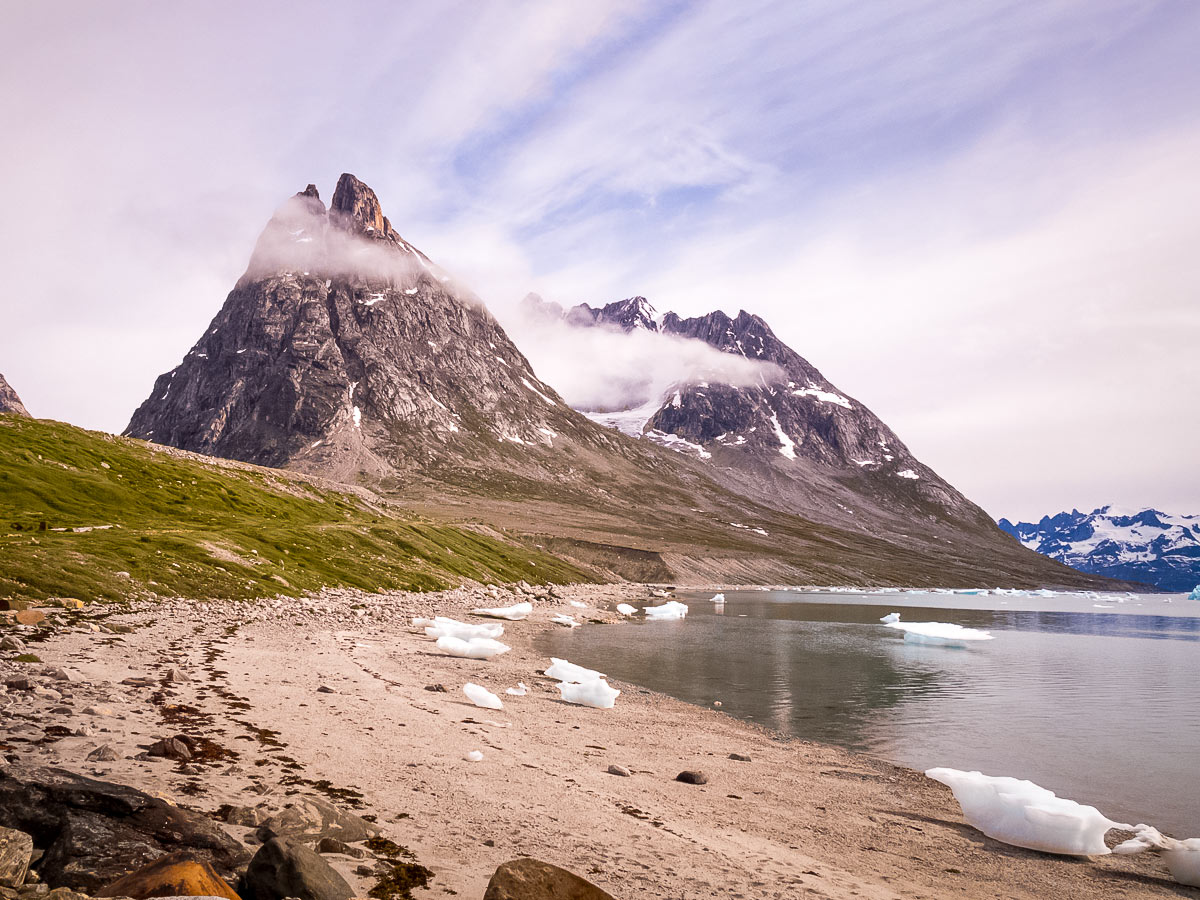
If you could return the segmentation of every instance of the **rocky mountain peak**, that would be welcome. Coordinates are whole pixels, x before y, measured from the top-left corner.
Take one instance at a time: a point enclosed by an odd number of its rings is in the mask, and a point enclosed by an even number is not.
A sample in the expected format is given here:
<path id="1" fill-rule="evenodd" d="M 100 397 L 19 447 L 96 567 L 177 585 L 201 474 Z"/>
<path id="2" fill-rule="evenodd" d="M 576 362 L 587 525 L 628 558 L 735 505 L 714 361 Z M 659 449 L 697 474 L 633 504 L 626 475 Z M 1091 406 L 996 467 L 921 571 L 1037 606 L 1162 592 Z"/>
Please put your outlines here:
<path id="1" fill-rule="evenodd" d="M 0 375 L 0 413 L 8 413 L 25 416 L 31 416 L 16 393 L 10 386 L 1 373 Z"/>
<path id="2" fill-rule="evenodd" d="M 386 233 L 385 221 L 378 198 L 371 188 L 351 174 L 345 173 L 340 177 L 332 199 L 331 210 L 339 214 L 338 218 L 348 221 L 362 230 L 369 230 L 381 233 Z M 316 195 L 315 188 L 310 184 L 314 196 Z"/>

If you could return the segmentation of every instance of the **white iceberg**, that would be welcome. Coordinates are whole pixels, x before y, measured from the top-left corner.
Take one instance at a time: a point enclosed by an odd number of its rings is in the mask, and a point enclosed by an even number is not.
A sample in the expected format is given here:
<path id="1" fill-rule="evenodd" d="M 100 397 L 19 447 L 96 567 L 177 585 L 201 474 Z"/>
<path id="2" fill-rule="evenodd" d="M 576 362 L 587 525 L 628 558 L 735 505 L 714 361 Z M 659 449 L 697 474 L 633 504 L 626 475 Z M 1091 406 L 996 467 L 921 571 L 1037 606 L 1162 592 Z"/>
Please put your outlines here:
<path id="1" fill-rule="evenodd" d="M 637 608 L 627 603 L 621 603 L 617 605 L 616 609 L 622 616 L 631 616 L 637 612 Z"/>
<path id="2" fill-rule="evenodd" d="M 552 657 L 552 665 L 544 671 L 544 675 L 562 681 L 580 683 L 591 680 L 602 679 L 606 677 L 603 673 L 574 664 L 566 660 Z"/>
<path id="3" fill-rule="evenodd" d="M 1180 840 L 1163 835 L 1155 829 L 1142 823 L 1134 827 L 1135 837 L 1116 846 L 1112 851 L 1118 854 L 1132 854 L 1148 850 L 1157 850 L 1174 879 L 1181 884 L 1200 888 L 1200 838 Z"/>
<path id="4" fill-rule="evenodd" d="M 1200 601 L 1200 585 L 1198 585 L 1189 593 L 1188 598 L 1190 600 Z"/>
<path id="5" fill-rule="evenodd" d="M 968 772 L 947 768 L 933 768 L 924 772 L 927 776 L 950 787 L 968 823 L 989 837 L 1012 845 L 1054 854 L 1077 856 L 1104 855 L 1111 852 L 1104 841 L 1104 834 L 1113 827 L 1132 831 L 1132 826 L 1111 821 L 1094 808 L 1063 798 L 1031 782 L 1014 778 L 986 776 L 977 771 Z"/>
<path id="6" fill-rule="evenodd" d="M 615 701 L 621 692 L 611 687 L 601 678 L 596 678 L 582 683 L 568 682 L 561 682 L 558 686 L 563 700 L 569 703 L 601 709 L 609 709 L 614 707 Z"/>
<path id="7" fill-rule="evenodd" d="M 571 606 L 582 609 L 587 609 L 587 604 L 583 602 L 572 600 L 568 601 Z"/>
<path id="8" fill-rule="evenodd" d="M 517 696 L 525 696 L 528 690 L 527 686 L 522 682 L 518 682 L 518 687 L 514 688 L 506 688 L 506 694 Z"/>
<path id="9" fill-rule="evenodd" d="M 710 597 L 710 602 L 717 603 L 725 603 L 725 595 L 722 593 L 718 593 L 711 598 Z"/>
<path id="10" fill-rule="evenodd" d="M 475 762 L 482 761 L 484 757 L 481 751 L 476 750 L 466 753 L 465 760 Z"/>
<path id="11" fill-rule="evenodd" d="M 664 604 L 658 606 L 646 607 L 643 611 L 648 619 L 659 620 L 682 619 L 687 615 L 688 609 L 687 605 L 678 601 L 671 600 Z"/>
<path id="12" fill-rule="evenodd" d="M 445 636 L 455 637 L 468 641 L 475 638 L 487 638 L 496 639 L 504 634 L 504 626 L 497 623 L 493 624 L 473 624 L 460 622 L 451 618 L 439 616 L 432 620 L 421 620 L 428 623 L 424 626 L 425 634 L 436 639 Z"/>
<path id="13" fill-rule="evenodd" d="M 533 607 L 531 602 L 525 601 L 507 607 L 495 608 L 477 608 L 471 611 L 475 615 L 515 621 L 525 619 L 532 611 Z"/>
<path id="14" fill-rule="evenodd" d="M 450 656 L 474 659 L 487 659 L 508 652 L 511 648 L 507 645 L 489 638 L 475 638 L 468 641 L 463 639 L 450 636 L 444 636 L 437 639 L 436 646 Z"/>
<path id="15" fill-rule="evenodd" d="M 472 683 L 467 683 L 463 688 L 463 692 L 475 706 L 488 709 L 503 710 L 503 704 L 498 696 L 482 686 Z"/>
<path id="16" fill-rule="evenodd" d="M 562 614 L 557 614 L 551 618 L 552 623 L 565 626 L 571 628 L 580 627 L 581 623 L 576 621 L 573 616 Z"/>
<path id="17" fill-rule="evenodd" d="M 900 621 L 900 613 L 893 612 L 879 620 L 886 626 L 904 632 L 904 639 L 909 642 L 949 647 L 966 647 L 969 642 L 991 640 L 993 636 L 985 631 L 965 627 L 951 623 L 930 622 L 916 623 L 904 623 Z"/>

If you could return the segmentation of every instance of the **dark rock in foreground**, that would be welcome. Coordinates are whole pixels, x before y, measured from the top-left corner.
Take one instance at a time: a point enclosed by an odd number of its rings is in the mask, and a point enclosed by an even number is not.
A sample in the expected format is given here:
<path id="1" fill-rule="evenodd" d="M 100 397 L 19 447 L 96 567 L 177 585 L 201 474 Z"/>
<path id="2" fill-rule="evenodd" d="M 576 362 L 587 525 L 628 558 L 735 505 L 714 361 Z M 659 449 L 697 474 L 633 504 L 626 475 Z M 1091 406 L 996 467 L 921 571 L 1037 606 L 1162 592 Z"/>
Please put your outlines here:
<path id="1" fill-rule="evenodd" d="M 263 845 L 251 861 L 243 882 L 243 894 L 247 900 L 281 900 L 293 897 L 302 900 L 350 900 L 354 895 L 352 888 L 319 854 L 296 840 L 289 838 L 273 838 Z"/>
<path id="2" fill-rule="evenodd" d="M 562 868 L 531 858 L 522 858 L 502 864 L 496 871 L 489 882 L 483 900 L 613 900 L 612 896 L 584 879 Z"/>
<path id="3" fill-rule="evenodd" d="M 53 887 L 66 887 L 90 893 L 176 849 L 186 846 L 197 860 L 208 862 L 220 876 L 227 878 L 250 857 L 243 847 L 202 813 L 173 806 L 130 787 L 85 778 L 58 768 L 14 765 L 0 771 L 0 822 L 30 834 L 36 847 L 44 852 L 37 867 L 41 880 Z"/>

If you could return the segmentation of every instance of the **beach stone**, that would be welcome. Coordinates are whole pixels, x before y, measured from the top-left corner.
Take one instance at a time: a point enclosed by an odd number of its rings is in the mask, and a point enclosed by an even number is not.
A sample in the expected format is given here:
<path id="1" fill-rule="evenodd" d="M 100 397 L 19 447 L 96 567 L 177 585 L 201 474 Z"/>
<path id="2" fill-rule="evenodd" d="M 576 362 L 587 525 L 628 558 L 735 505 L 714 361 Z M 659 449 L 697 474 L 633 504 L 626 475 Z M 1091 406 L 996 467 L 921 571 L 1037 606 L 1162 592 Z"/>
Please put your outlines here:
<path id="1" fill-rule="evenodd" d="M 747 755 L 736 753 L 731 753 L 728 758 L 731 760 L 745 762 L 751 762 L 751 757 Z"/>
<path id="2" fill-rule="evenodd" d="M 361 859 L 366 857 L 367 853 L 364 849 L 352 846 L 335 838 L 329 837 L 325 837 L 320 840 L 317 845 L 317 851 L 320 853 L 327 853 L 347 855 L 352 857 Z"/>
<path id="3" fill-rule="evenodd" d="M 318 686 L 317 691 L 319 693 L 325 693 L 329 694 L 336 693 L 333 689 L 323 684 Z"/>
<path id="4" fill-rule="evenodd" d="M 675 781 L 696 785 L 703 785 L 708 783 L 708 777 L 704 772 L 700 771 L 685 770 L 677 775 Z"/>
<path id="5" fill-rule="evenodd" d="M 114 748 L 108 744 L 104 744 L 97 748 L 87 755 L 86 759 L 89 761 L 115 761 L 119 759 L 119 756 Z"/>
<path id="6" fill-rule="evenodd" d="M 276 837 L 293 837 L 312 842 L 328 837 L 347 843 L 353 843 L 366 840 L 379 832 L 378 828 L 360 817 L 342 810 L 324 799 L 315 797 L 304 797 L 263 821 L 255 834 L 264 842 Z"/>
<path id="7" fill-rule="evenodd" d="M 25 643 L 15 636 L 9 635 L 0 640 L 0 651 L 12 651 L 22 653 L 27 649 Z"/>
<path id="8" fill-rule="evenodd" d="M 271 838 L 261 847 L 250 862 L 243 880 L 243 894 L 247 900 L 282 900 L 295 897 L 299 900 L 348 900 L 355 896 L 352 887 L 318 854 L 294 838 Z"/>
<path id="9" fill-rule="evenodd" d="M 424 690 L 432 692 L 443 693 L 449 692 L 446 686 L 442 684 L 433 684 L 424 686 Z"/>
<path id="10" fill-rule="evenodd" d="M 260 808 L 241 806 L 227 808 L 224 813 L 224 821 L 232 825 L 246 827 L 257 827 L 263 824 L 268 818 L 268 813 Z"/>
<path id="11" fill-rule="evenodd" d="M 192 753 L 187 743 L 179 737 L 161 739 L 150 746 L 146 752 L 151 756 L 161 757 L 179 761 L 186 761 L 192 759 Z"/>
<path id="12" fill-rule="evenodd" d="M 61 667 L 55 666 L 47 666 L 42 669 L 42 675 L 53 680 L 60 681 L 72 681 L 71 677 L 67 670 Z"/>
<path id="13" fill-rule="evenodd" d="M 43 623 L 46 619 L 46 615 L 39 610 L 29 609 L 23 609 L 17 611 L 14 618 L 17 623 L 23 625 L 37 625 Z"/>
<path id="14" fill-rule="evenodd" d="M 623 766 L 615 764 L 610 764 L 607 770 L 608 773 L 617 776 L 628 777 L 632 774 L 631 770 Z"/>
<path id="15" fill-rule="evenodd" d="M 530 858 L 521 858 L 504 863 L 496 869 L 487 887 L 483 900 L 615 900 L 611 895 L 575 874 L 551 864 Z"/>
<path id="16" fill-rule="evenodd" d="M 32 837 L 25 832 L 10 828 L 0 827 L 0 887 L 16 888 L 24 884 L 34 847 Z"/>
<path id="17" fill-rule="evenodd" d="M 185 683 L 191 680 L 187 675 L 175 667 L 170 667 L 162 680 L 167 683 Z"/>
<path id="18" fill-rule="evenodd" d="M 0 769 L 0 820 L 37 837 L 37 847 L 44 851 L 37 867 L 44 882 L 89 893 L 179 847 L 187 847 L 196 859 L 207 860 L 224 879 L 248 861 L 249 853 L 208 816 L 196 811 L 180 808 L 130 787 L 86 778 L 62 769 L 24 764 L 14 764 Z"/>
<path id="19" fill-rule="evenodd" d="M 128 897 L 137 900 L 159 897 L 199 896 L 224 898 L 228 900 L 242 900 L 239 896 L 212 868 L 207 862 L 193 859 L 187 851 L 176 851 L 160 858 L 137 870 L 110 883 L 97 892 L 94 896 L 107 898 Z"/>

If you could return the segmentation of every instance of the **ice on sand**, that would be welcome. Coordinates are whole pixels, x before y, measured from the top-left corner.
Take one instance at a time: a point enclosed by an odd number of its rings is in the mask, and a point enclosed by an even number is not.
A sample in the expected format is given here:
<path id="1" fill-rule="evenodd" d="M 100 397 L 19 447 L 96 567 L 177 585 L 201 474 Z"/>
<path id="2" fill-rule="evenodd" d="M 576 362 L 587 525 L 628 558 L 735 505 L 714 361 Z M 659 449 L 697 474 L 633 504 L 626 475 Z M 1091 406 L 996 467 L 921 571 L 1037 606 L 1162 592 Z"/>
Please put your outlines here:
<path id="1" fill-rule="evenodd" d="M 475 638 L 468 641 L 463 639 L 450 636 L 444 636 L 437 639 L 436 646 L 445 653 L 451 656 L 473 659 L 487 659 L 508 652 L 511 648 L 507 645 L 489 638 Z"/>
<path id="2" fill-rule="evenodd" d="M 474 615 L 517 621 L 526 618 L 532 611 L 533 607 L 531 602 L 526 601 L 506 607 L 496 608 L 478 608 L 471 610 Z"/>
<path id="3" fill-rule="evenodd" d="M 986 776 L 977 771 L 968 772 L 947 768 L 933 768 L 924 772 L 927 776 L 950 787 L 968 823 L 989 837 L 1013 845 L 1049 853 L 1076 856 L 1103 855 L 1111 852 L 1104 841 L 1104 834 L 1113 827 L 1132 831 L 1132 826 L 1111 821 L 1094 808 L 1063 798 L 1031 782 L 1014 778 Z"/>
<path id="4" fill-rule="evenodd" d="M 413 619 L 414 625 L 423 625 L 426 635 L 435 638 L 446 636 L 456 637 L 468 641 L 475 638 L 487 638 L 496 639 L 503 635 L 505 626 L 498 624 L 473 624 L 460 622 L 451 618 L 439 616 L 431 620 L 427 619 Z"/>
<path id="5" fill-rule="evenodd" d="M 565 626 L 571 628 L 579 627 L 581 623 L 576 621 L 573 616 L 562 614 L 557 614 L 551 618 L 552 623 Z"/>
<path id="6" fill-rule="evenodd" d="M 476 751 L 470 751 L 465 757 L 466 761 L 478 762 L 484 759 L 482 752 L 475 750 Z"/>
<path id="7" fill-rule="evenodd" d="M 985 631 L 965 627 L 951 623 L 930 622 L 916 623 L 904 623 L 900 621 L 900 613 L 893 612 L 879 620 L 886 626 L 904 632 L 904 639 L 909 642 L 950 647 L 965 647 L 969 642 L 990 640 L 994 637 Z"/>
<path id="8" fill-rule="evenodd" d="M 474 705 L 483 708 L 499 710 L 503 710 L 503 704 L 498 696 L 482 686 L 472 683 L 467 683 L 463 688 L 463 692 Z"/>
<path id="9" fill-rule="evenodd" d="M 1148 850 L 1157 850 L 1176 881 L 1182 884 L 1194 887 L 1200 887 L 1200 838 L 1180 840 L 1163 835 L 1154 828 L 1143 824 L 1134 825 L 1135 837 L 1116 846 L 1112 851 L 1118 854 L 1132 854 Z"/>
<path id="10" fill-rule="evenodd" d="M 687 615 L 688 609 L 687 605 L 679 601 L 671 600 L 664 604 L 658 606 L 646 607 L 643 611 L 648 619 L 658 620 L 681 619 Z"/>
<path id="11" fill-rule="evenodd" d="M 561 682 L 558 686 L 563 700 L 569 703 L 601 709 L 613 708 L 620 691 L 611 687 L 602 679 L 595 679 L 583 683 Z"/>
<path id="12" fill-rule="evenodd" d="M 574 664 L 562 659 L 552 658 L 552 665 L 544 672 L 548 676 L 560 680 L 559 689 L 563 700 L 569 703 L 603 709 L 613 708 L 620 691 L 609 686 L 605 680 L 605 675 L 597 671 Z"/>
<path id="13" fill-rule="evenodd" d="M 587 604 L 583 602 L 572 600 L 568 602 L 571 606 L 582 609 L 587 609 Z"/>
<path id="14" fill-rule="evenodd" d="M 563 681 L 581 683 L 588 680 L 602 679 L 606 677 L 603 673 L 574 664 L 566 660 L 552 657 L 552 665 L 543 672 L 548 677 Z"/>
<path id="15" fill-rule="evenodd" d="M 627 603 L 621 603 L 617 605 L 616 609 L 622 616 L 631 616 L 637 612 L 637 608 Z"/>
<path id="16" fill-rule="evenodd" d="M 506 688 L 506 694 L 517 696 L 526 696 L 528 688 L 523 682 L 518 682 L 518 687 L 514 688 Z"/>

